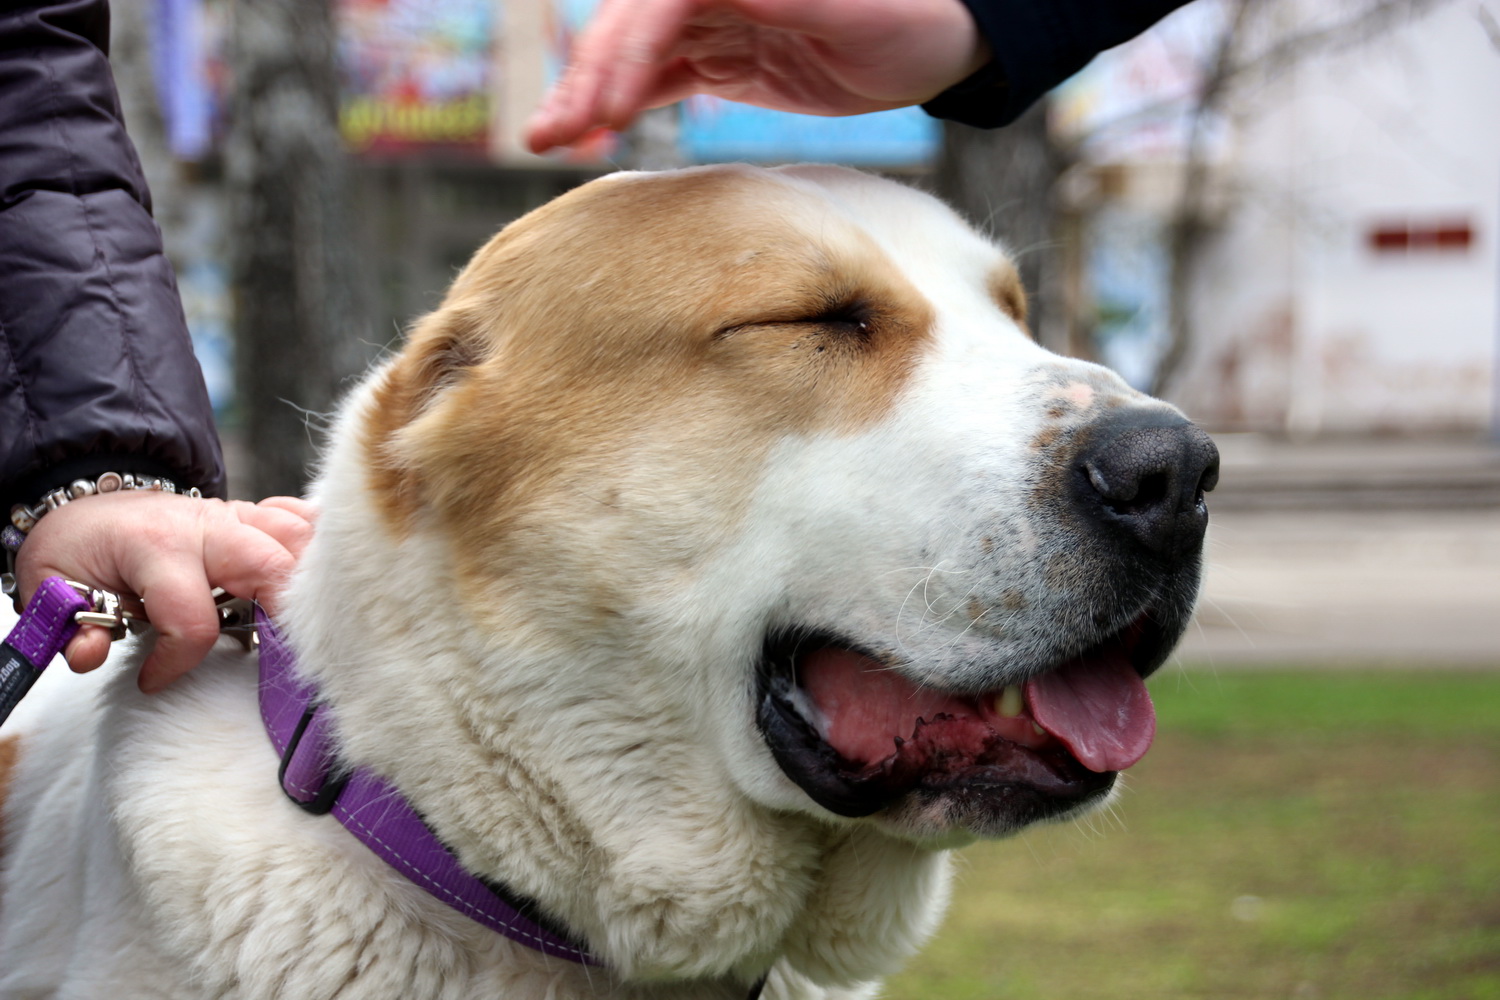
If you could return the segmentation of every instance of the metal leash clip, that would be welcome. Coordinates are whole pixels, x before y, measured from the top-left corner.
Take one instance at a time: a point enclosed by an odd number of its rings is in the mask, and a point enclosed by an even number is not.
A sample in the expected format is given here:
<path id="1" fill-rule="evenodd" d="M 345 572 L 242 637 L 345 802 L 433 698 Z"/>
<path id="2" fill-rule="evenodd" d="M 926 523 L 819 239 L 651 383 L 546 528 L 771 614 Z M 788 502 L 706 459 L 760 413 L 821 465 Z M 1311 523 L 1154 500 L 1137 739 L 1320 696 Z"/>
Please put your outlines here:
<path id="1" fill-rule="evenodd" d="M 133 633 L 138 634 L 150 623 L 143 613 L 127 608 L 119 596 L 110 592 L 92 588 L 85 584 L 71 580 L 64 580 L 66 584 L 80 594 L 90 604 L 90 610 L 78 611 L 73 618 L 79 626 L 89 625 L 107 628 L 110 632 L 111 641 L 117 641 Z"/>
<path id="2" fill-rule="evenodd" d="M 67 584 L 89 602 L 91 610 L 77 612 L 73 618 L 79 626 L 91 625 L 109 629 L 112 642 L 143 631 L 151 624 L 143 606 L 137 607 L 128 606 L 118 594 L 93 588 L 77 581 L 67 580 Z M 214 599 L 220 632 L 230 634 L 239 640 L 247 651 L 257 645 L 257 637 L 253 603 L 235 596 L 221 588 L 214 588 L 211 593 Z"/>

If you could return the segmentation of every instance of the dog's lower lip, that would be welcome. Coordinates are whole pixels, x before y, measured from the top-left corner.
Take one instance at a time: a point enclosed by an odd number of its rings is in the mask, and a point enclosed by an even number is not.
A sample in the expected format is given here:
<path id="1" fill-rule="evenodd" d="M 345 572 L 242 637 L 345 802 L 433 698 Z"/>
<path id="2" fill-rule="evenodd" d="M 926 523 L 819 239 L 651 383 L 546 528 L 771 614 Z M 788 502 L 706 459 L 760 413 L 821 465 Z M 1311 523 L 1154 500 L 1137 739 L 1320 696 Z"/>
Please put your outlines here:
<path id="1" fill-rule="evenodd" d="M 913 794 L 1010 797 L 1025 799 L 1028 812 L 1061 812 L 1108 789 L 1115 774 L 1089 772 L 1059 745 L 1034 750 L 993 735 L 969 757 L 952 757 L 922 738 L 924 733 L 951 724 L 947 719 L 924 720 L 898 748 L 883 760 L 863 765 L 845 760 L 815 732 L 787 697 L 769 690 L 762 695 L 757 719 L 764 737 L 783 770 L 821 806 L 838 815 L 856 817 L 872 815 Z"/>
<path id="2" fill-rule="evenodd" d="M 893 737 L 890 753 L 881 753 L 878 742 L 855 744 L 829 731 L 828 719 L 817 712 L 815 700 L 798 684 L 799 663 L 812 659 L 863 658 L 845 643 L 827 636 L 803 637 L 798 642 L 767 646 L 757 718 L 764 740 L 784 772 L 816 802 L 833 813 L 853 817 L 870 815 L 895 806 L 910 796 L 963 802 L 966 810 L 983 809 L 1004 826 L 1019 827 L 1032 820 L 1067 811 L 1106 792 L 1116 778 L 1113 770 L 1090 770 L 1057 738 L 1033 733 L 1030 713 L 1014 717 L 996 708 L 1004 689 L 973 698 L 912 691 L 937 712 L 917 720 L 909 735 Z M 1138 628 L 1109 641 L 1137 645 Z M 847 748 L 860 745 L 855 760 L 836 749 L 834 743 Z M 886 671 L 873 671 L 864 678 L 878 687 Z"/>

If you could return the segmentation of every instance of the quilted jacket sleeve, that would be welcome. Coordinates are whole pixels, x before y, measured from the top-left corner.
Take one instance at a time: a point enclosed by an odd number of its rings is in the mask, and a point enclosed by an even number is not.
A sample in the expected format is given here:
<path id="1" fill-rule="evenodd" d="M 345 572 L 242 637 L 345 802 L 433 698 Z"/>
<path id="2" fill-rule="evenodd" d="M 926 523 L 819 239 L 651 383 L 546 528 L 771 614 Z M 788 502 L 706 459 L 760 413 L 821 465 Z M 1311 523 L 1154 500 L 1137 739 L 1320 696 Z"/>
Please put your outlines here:
<path id="1" fill-rule="evenodd" d="M 989 129 L 1011 123 L 1041 96 L 1087 64 L 1097 54 L 1139 34 L 1189 0 L 964 0 L 980 32 L 990 44 L 994 57 L 988 65 L 922 107 L 931 115 Z"/>
<path id="2" fill-rule="evenodd" d="M 197 485 L 210 495 L 222 495 L 224 481 L 221 454 L 202 374 L 194 357 L 172 271 L 163 249 L 138 160 L 125 131 L 107 57 L 109 17 L 106 0 L 0 4 L 0 505 L 0 519 L 7 520 L 12 503 L 35 501 L 45 490 L 110 470 L 170 476 L 183 487 Z"/>

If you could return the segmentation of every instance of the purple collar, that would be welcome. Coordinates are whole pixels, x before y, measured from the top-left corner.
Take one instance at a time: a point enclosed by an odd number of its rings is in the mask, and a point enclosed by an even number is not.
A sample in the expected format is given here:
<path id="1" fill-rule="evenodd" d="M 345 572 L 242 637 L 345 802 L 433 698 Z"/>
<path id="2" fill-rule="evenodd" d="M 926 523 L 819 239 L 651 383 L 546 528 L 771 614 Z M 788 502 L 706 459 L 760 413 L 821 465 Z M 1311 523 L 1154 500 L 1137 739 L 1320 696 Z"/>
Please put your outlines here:
<path id="1" fill-rule="evenodd" d="M 317 814 L 330 812 L 358 839 L 409 880 L 451 908 L 517 942 L 548 955 L 588 965 L 600 965 L 600 961 L 560 931 L 546 927 L 534 904 L 467 872 L 392 785 L 365 769 L 345 770 L 330 746 L 328 719 L 315 689 L 296 677 L 294 655 L 265 613 L 257 609 L 260 672 L 259 701 L 264 725 L 281 760 L 280 783 L 286 794 L 301 808 Z"/>

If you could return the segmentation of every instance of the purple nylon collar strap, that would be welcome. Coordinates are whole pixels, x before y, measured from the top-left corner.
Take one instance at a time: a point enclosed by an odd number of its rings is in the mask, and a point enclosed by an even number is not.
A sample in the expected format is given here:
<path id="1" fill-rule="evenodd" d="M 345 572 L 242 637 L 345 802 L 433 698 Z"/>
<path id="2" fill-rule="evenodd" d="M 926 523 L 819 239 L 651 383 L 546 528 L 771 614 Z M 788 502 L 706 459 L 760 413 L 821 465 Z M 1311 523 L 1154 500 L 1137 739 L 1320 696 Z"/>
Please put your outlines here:
<path id="1" fill-rule="evenodd" d="M 523 902 L 504 898 L 499 891 L 466 871 L 392 785 L 364 769 L 344 771 L 332 750 L 326 714 L 321 711 L 316 690 L 295 676 L 293 654 L 270 620 L 257 608 L 260 670 L 259 701 L 265 728 L 282 760 L 280 779 L 283 789 L 292 800 L 313 813 L 330 812 L 358 839 L 401 874 L 446 905 L 510 939 L 548 955 L 588 965 L 601 964 L 583 948 L 522 912 Z"/>

